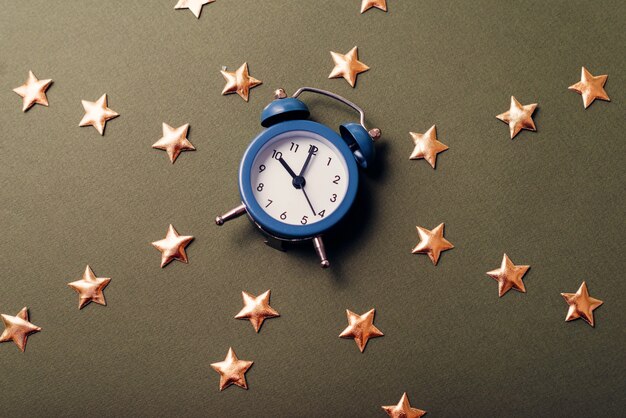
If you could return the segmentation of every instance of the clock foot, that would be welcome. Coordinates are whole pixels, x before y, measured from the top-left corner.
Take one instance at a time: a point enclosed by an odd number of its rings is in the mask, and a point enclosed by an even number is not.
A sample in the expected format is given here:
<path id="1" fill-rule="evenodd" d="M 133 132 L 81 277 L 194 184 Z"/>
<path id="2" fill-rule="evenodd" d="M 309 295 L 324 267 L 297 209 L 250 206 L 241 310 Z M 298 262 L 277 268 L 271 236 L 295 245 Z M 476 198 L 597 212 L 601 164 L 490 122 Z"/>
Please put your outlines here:
<path id="1" fill-rule="evenodd" d="M 322 240 L 321 236 L 317 236 L 313 238 L 313 243 L 315 250 L 317 254 L 320 259 L 320 264 L 322 268 L 327 268 L 331 265 L 330 264 L 327 258 L 324 244 Z"/>
<path id="2" fill-rule="evenodd" d="M 238 217 L 246 213 L 246 207 L 243 203 L 241 205 L 227 212 L 221 216 L 217 216 L 215 220 L 216 225 L 220 226 L 222 225 L 227 221 L 229 221 Z"/>
<path id="3" fill-rule="evenodd" d="M 284 244 L 284 241 L 271 237 L 268 236 L 264 241 L 265 244 L 270 247 L 277 250 L 284 252 L 286 251 Z"/>

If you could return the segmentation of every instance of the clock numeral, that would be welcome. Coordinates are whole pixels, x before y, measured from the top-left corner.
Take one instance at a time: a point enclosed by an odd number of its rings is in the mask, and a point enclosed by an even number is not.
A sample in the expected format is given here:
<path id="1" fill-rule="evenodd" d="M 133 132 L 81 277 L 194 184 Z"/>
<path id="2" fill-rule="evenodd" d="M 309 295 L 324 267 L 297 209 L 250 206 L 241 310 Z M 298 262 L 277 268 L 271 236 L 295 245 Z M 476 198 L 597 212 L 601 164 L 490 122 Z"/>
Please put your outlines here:
<path id="1" fill-rule="evenodd" d="M 339 184 L 339 180 L 342 178 L 338 175 L 335 175 L 335 179 L 333 181 L 334 184 Z"/>
<path id="2" fill-rule="evenodd" d="M 290 151 L 296 152 L 298 151 L 299 145 L 294 143 L 295 142 L 291 142 Z"/>
<path id="3" fill-rule="evenodd" d="M 336 202 L 337 198 L 337 194 L 332 194 L 332 197 L 330 199 L 331 202 Z"/>
<path id="4" fill-rule="evenodd" d="M 273 202 L 271 199 L 266 199 L 268 200 L 268 204 L 264 207 L 266 208 L 270 206 Z"/>
<path id="5" fill-rule="evenodd" d="M 259 183 L 259 185 L 257 187 L 257 191 L 261 192 L 263 190 L 264 186 L 264 184 L 263 183 Z"/>
<path id="6" fill-rule="evenodd" d="M 301 224 L 305 225 L 306 223 L 307 225 L 308 219 L 308 218 L 305 214 L 301 220 Z"/>
<path id="7" fill-rule="evenodd" d="M 266 166 L 262 164 L 259 167 L 259 173 L 264 171 L 266 168 Z"/>
<path id="8" fill-rule="evenodd" d="M 323 210 L 319 212 L 318 215 L 323 218 L 325 215 L 325 210 Z"/>
<path id="9" fill-rule="evenodd" d="M 327 166 L 329 166 L 332 160 L 331 156 L 330 158 L 329 156 L 328 159 Z"/>
<path id="10" fill-rule="evenodd" d="M 280 215 L 280 219 L 283 220 L 285 220 L 287 217 L 287 213 L 286 211 L 284 212 Z"/>
<path id="11" fill-rule="evenodd" d="M 273 149 L 272 158 L 279 160 L 282 158 L 282 152 L 281 152 L 274 150 Z"/>
<path id="12" fill-rule="evenodd" d="M 316 146 L 312 145 L 309 145 L 309 153 L 311 153 L 313 155 L 317 155 L 317 151 L 319 150 Z"/>

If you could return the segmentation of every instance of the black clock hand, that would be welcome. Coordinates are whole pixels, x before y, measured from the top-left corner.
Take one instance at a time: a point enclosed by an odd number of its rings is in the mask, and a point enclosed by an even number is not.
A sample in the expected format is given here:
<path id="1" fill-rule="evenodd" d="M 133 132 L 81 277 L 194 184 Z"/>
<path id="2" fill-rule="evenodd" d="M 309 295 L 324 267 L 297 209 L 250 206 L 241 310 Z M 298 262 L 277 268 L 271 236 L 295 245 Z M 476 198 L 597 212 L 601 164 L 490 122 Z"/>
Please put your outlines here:
<path id="1" fill-rule="evenodd" d="M 297 177 L 297 175 L 295 173 L 287 163 L 281 156 L 278 160 L 291 176 L 293 178 Z"/>
<path id="2" fill-rule="evenodd" d="M 315 151 L 316 153 L 317 149 L 317 148 L 313 146 L 310 146 L 309 150 L 308 155 L 302 168 L 300 172 L 299 176 L 303 176 L 304 173 L 309 164 L 312 157 Z"/>
<path id="3" fill-rule="evenodd" d="M 316 216 L 316 213 L 306 192 L 303 186 L 301 189 L 302 190 L 307 201 L 313 213 L 313 216 Z"/>

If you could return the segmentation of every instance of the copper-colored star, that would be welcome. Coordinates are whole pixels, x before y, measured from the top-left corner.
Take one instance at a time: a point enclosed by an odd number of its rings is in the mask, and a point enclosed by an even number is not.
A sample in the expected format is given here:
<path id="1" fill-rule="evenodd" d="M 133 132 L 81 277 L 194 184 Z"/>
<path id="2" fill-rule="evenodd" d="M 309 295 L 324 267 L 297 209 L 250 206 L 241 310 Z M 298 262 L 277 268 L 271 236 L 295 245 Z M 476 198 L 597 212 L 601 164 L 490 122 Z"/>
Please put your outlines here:
<path id="1" fill-rule="evenodd" d="M 450 148 L 437 140 L 436 131 L 436 127 L 434 124 L 428 131 L 422 134 L 410 132 L 415 146 L 410 158 L 411 160 L 424 159 L 435 169 L 436 164 L 437 154 Z"/>
<path id="2" fill-rule="evenodd" d="M 28 336 L 33 333 L 41 331 L 41 328 L 29 322 L 29 316 L 27 307 L 25 307 L 15 316 L 13 316 L 2 314 L 1 318 L 6 328 L 0 336 L 0 342 L 12 341 L 16 344 L 20 351 L 24 352 Z"/>
<path id="3" fill-rule="evenodd" d="M 573 85 L 569 86 L 568 89 L 576 92 L 582 95 L 584 106 L 586 108 L 592 104 L 595 99 L 610 101 L 610 99 L 604 88 L 604 86 L 608 78 L 608 75 L 593 76 L 585 67 L 582 67 L 581 74 L 581 80 Z"/>
<path id="4" fill-rule="evenodd" d="M 172 164 L 173 164 L 182 151 L 195 150 L 195 148 L 187 138 L 187 132 L 190 124 L 186 124 L 175 129 L 164 122 L 162 127 L 163 135 L 157 142 L 152 145 L 152 148 L 164 150 L 166 151 Z"/>
<path id="5" fill-rule="evenodd" d="M 367 343 L 370 338 L 380 337 L 384 335 L 373 323 L 375 314 L 375 309 L 372 309 L 361 316 L 349 310 L 346 310 L 349 326 L 338 336 L 341 338 L 352 338 L 356 343 L 360 351 L 363 352 Z"/>
<path id="6" fill-rule="evenodd" d="M 23 98 L 23 112 L 25 112 L 35 104 L 39 104 L 44 106 L 48 106 L 48 101 L 45 92 L 53 81 L 50 79 L 40 80 L 34 75 L 32 71 L 29 71 L 28 80 L 22 85 L 12 90 Z"/>
<path id="7" fill-rule="evenodd" d="M 506 253 L 504 254 L 500 268 L 487 272 L 486 274 L 498 282 L 499 296 L 501 297 L 512 288 L 523 293 L 526 292 L 524 284 L 522 280 L 524 276 L 530 267 L 527 265 L 514 265 Z"/>
<path id="8" fill-rule="evenodd" d="M 570 306 L 566 317 L 566 321 L 570 321 L 579 318 L 583 319 L 593 327 L 594 325 L 594 320 L 593 311 L 603 304 L 603 301 L 590 297 L 589 294 L 586 283 L 584 281 L 576 293 L 561 293 L 566 302 Z"/>
<path id="9" fill-rule="evenodd" d="M 119 114 L 107 107 L 107 95 L 103 94 L 96 102 L 92 102 L 84 100 L 81 101 L 85 111 L 85 114 L 78 125 L 81 127 L 91 125 L 103 136 L 106 123 L 109 120 L 119 116 Z"/>
<path id="10" fill-rule="evenodd" d="M 238 319 L 249 319 L 257 333 L 258 333 L 261 326 L 265 319 L 280 316 L 278 312 L 269 305 L 270 295 L 270 290 L 265 291 L 262 295 L 256 296 L 244 291 L 242 291 L 244 306 L 242 310 L 234 317 Z"/>
<path id="11" fill-rule="evenodd" d="M 247 383 L 245 378 L 245 374 L 252 365 L 253 361 L 239 360 L 231 346 L 224 361 L 211 364 L 211 367 L 220 374 L 220 392 L 232 384 L 234 384 L 247 390 Z"/>
<path id="12" fill-rule="evenodd" d="M 183 236 L 179 235 L 175 228 L 170 224 L 165 238 L 158 241 L 152 242 L 152 245 L 162 253 L 161 260 L 161 268 L 165 267 L 169 263 L 174 260 L 178 260 L 187 264 L 188 260 L 185 249 L 194 238 L 193 236 Z"/>
<path id="13" fill-rule="evenodd" d="M 335 78 L 342 77 L 353 87 L 355 86 L 357 75 L 370 69 L 368 66 L 358 60 L 358 53 L 357 46 L 355 46 L 345 55 L 330 51 L 331 55 L 335 65 L 328 78 Z"/>
<path id="14" fill-rule="evenodd" d="M 179 0 L 175 6 L 175 9 L 188 9 L 199 19 L 201 12 L 203 6 L 210 3 L 214 2 L 216 0 Z"/>
<path id="15" fill-rule="evenodd" d="M 104 288 L 108 285 L 111 280 L 110 278 L 97 278 L 88 264 L 81 280 L 68 283 L 69 286 L 79 294 L 79 310 L 91 302 L 106 306 L 105 298 L 103 292 Z"/>
<path id="16" fill-rule="evenodd" d="M 521 105 L 514 96 L 511 96 L 511 102 L 509 110 L 496 116 L 500 120 L 508 124 L 510 129 L 510 136 L 512 140 L 522 129 L 536 131 L 536 129 L 532 116 L 538 104 L 535 103 L 527 105 Z"/>
<path id="17" fill-rule="evenodd" d="M 222 92 L 222 95 L 236 93 L 247 102 L 249 98 L 249 90 L 263 83 L 262 82 L 249 75 L 247 61 L 234 72 L 222 70 L 221 73 L 227 82 Z"/>
<path id="18" fill-rule="evenodd" d="M 373 7 L 374 7 L 386 12 L 387 10 L 386 0 L 362 0 L 361 11 L 361 13 L 363 13 Z"/>
<path id="19" fill-rule="evenodd" d="M 413 249 L 412 254 L 423 253 L 428 255 L 434 265 L 437 265 L 441 252 L 454 248 L 454 245 L 444 238 L 444 223 L 442 223 L 431 231 L 422 227 L 416 226 L 420 241 Z"/>
<path id="20" fill-rule="evenodd" d="M 400 400 L 397 405 L 386 406 L 382 406 L 386 413 L 392 418 L 419 418 L 425 415 L 426 411 L 419 409 L 411 407 L 406 391 L 402 396 Z"/>

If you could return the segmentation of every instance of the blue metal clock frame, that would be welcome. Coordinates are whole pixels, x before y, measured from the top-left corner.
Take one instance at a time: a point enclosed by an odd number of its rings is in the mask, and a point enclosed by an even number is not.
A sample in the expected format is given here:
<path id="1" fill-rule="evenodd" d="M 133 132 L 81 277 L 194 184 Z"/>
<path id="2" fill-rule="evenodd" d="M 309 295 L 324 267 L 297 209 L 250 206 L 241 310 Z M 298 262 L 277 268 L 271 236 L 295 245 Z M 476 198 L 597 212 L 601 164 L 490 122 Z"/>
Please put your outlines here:
<path id="1" fill-rule="evenodd" d="M 339 134 L 328 127 L 319 123 L 308 120 L 290 120 L 275 124 L 262 132 L 251 142 L 242 159 L 239 172 L 239 186 L 241 198 L 247 209 L 248 214 L 255 223 L 265 231 L 280 239 L 293 240 L 305 240 L 322 234 L 335 226 L 347 213 L 354 202 L 357 193 L 359 181 L 359 171 L 352 151 Z M 345 197 L 335 211 L 320 221 L 309 225 L 292 225 L 281 222 L 268 215 L 258 203 L 254 197 L 251 182 L 252 165 L 257 154 L 265 144 L 278 135 L 290 131 L 308 131 L 320 135 L 332 143 L 339 151 L 346 161 L 349 179 Z"/>

